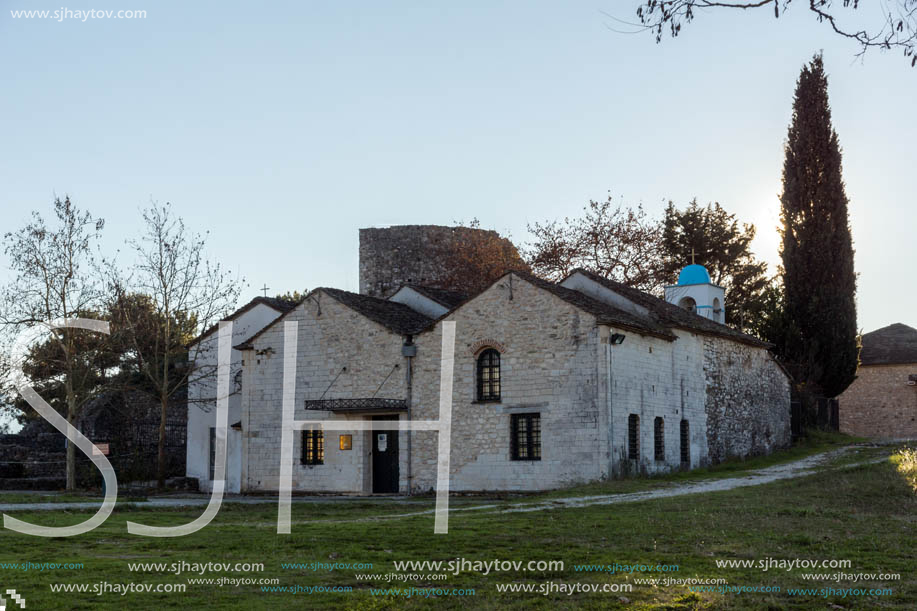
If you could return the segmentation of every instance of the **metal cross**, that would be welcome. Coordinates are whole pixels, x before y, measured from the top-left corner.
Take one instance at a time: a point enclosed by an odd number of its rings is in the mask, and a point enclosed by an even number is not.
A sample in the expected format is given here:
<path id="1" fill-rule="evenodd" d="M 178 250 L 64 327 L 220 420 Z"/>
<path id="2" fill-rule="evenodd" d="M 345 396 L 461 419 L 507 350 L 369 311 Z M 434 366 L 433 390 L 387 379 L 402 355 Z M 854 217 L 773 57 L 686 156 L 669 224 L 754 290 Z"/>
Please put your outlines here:
<path id="1" fill-rule="evenodd" d="M 265 298 L 267 296 L 267 292 L 269 289 L 270 288 L 266 286 L 266 282 L 265 285 L 259 290 L 262 290 L 264 293 Z"/>

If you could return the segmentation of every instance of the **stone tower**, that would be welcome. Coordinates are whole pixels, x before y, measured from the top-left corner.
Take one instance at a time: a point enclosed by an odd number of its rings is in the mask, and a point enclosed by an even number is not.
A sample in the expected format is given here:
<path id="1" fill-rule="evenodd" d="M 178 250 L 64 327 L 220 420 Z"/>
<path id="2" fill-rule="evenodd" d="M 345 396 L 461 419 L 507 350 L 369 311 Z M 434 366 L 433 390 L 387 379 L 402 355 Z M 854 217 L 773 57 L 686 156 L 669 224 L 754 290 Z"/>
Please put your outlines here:
<path id="1" fill-rule="evenodd" d="M 361 294 L 385 298 L 390 297 L 402 284 L 414 284 L 449 289 L 455 287 L 445 286 L 447 273 L 445 262 L 449 257 L 449 253 L 461 244 L 466 246 L 477 241 L 498 239 L 506 243 L 506 248 L 519 257 L 512 243 L 491 230 L 466 227 L 455 227 L 431 225 L 401 225 L 381 228 L 364 228 L 359 230 L 359 290 Z"/>

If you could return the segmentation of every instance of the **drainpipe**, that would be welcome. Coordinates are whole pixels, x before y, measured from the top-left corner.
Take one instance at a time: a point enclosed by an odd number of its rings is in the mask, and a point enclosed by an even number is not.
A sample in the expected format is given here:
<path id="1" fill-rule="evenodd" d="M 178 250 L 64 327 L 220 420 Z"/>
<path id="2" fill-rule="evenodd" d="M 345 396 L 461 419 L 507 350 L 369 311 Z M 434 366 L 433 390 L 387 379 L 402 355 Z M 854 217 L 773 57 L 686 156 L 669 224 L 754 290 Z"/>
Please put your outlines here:
<path id="1" fill-rule="evenodd" d="M 609 476 L 614 478 L 615 472 L 615 461 L 616 459 L 615 450 L 613 400 L 613 379 L 612 368 L 613 364 L 612 347 L 610 336 L 610 328 L 604 325 L 600 330 L 600 339 L 604 347 L 606 371 L 606 399 L 608 418 L 608 427 L 610 458 L 609 465 Z"/>
<path id="2" fill-rule="evenodd" d="M 407 411 L 407 420 L 412 421 L 412 372 L 413 358 L 416 356 L 417 348 L 411 335 L 406 335 L 404 341 L 402 348 L 402 354 L 405 359 L 405 392 Z M 412 449 L 413 430 L 407 430 L 407 478 L 408 486 L 407 495 L 411 497 L 413 488 Z"/>

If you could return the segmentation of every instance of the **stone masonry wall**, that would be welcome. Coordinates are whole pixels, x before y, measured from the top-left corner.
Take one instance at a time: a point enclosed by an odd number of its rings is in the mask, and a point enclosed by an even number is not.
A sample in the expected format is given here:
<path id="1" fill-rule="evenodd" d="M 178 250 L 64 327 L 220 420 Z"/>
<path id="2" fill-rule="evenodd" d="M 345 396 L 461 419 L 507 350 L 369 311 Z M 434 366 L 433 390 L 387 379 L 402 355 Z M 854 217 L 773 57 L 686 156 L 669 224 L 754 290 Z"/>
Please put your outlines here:
<path id="1" fill-rule="evenodd" d="M 299 421 L 342 417 L 328 412 L 304 410 L 304 400 L 326 399 L 375 397 L 405 399 L 405 386 L 401 337 L 360 315 L 324 293 L 318 293 L 318 303 L 313 299 L 307 300 L 255 340 L 254 349 L 245 351 L 243 387 L 243 490 L 278 490 L 281 436 L 283 365 L 283 328 L 286 321 L 298 321 L 297 366 L 294 418 Z M 298 430 L 294 434 L 293 463 L 293 489 L 297 491 L 371 492 L 370 436 L 368 432 L 326 431 L 324 437 L 324 465 L 300 466 L 301 438 Z M 399 436 L 402 462 L 399 469 L 403 490 L 406 485 L 405 433 Z M 339 434 L 352 434 L 353 450 L 339 450 Z"/>
<path id="2" fill-rule="evenodd" d="M 483 236 L 497 235 L 495 231 L 472 228 L 425 225 L 406 225 L 381 228 L 365 228 L 359 230 L 359 293 L 384 298 L 390 297 L 402 284 L 416 284 L 434 287 L 453 288 L 440 285 L 446 272 L 443 266 L 444 255 L 457 240 L 476 234 Z M 506 239 L 498 237 L 514 252 L 516 248 Z"/>
<path id="3" fill-rule="evenodd" d="M 900 365 L 881 365 L 861 366 L 857 373 L 857 378 L 839 398 L 840 431 L 854 435 L 871 437 L 897 439 L 904 438 L 917 438 L 917 386 L 907 386 L 908 375 L 917 375 L 917 363 Z"/>
<path id="4" fill-rule="evenodd" d="M 706 384 L 707 437 L 710 459 L 715 463 L 734 456 L 743 457 L 768 453 L 791 442 L 790 414 L 790 382 L 766 349 L 713 337 L 704 337 L 704 369 Z"/>
<path id="5" fill-rule="evenodd" d="M 606 442 L 599 399 L 598 334 L 595 319 L 551 294 L 515 277 L 511 286 L 507 276 L 447 318 L 456 322 L 456 337 L 452 419 L 451 484 L 452 490 L 530 490 L 547 489 L 606 476 Z M 442 323 L 419 337 L 413 400 L 414 419 L 439 419 L 439 385 Z M 511 413 L 540 413 L 542 458 L 539 462 L 510 460 Z M 501 351 L 501 402 L 475 402 L 476 355 L 487 346 Z M 418 433 L 414 441 L 415 491 L 429 491 L 436 483 L 437 440 L 436 433 Z"/>

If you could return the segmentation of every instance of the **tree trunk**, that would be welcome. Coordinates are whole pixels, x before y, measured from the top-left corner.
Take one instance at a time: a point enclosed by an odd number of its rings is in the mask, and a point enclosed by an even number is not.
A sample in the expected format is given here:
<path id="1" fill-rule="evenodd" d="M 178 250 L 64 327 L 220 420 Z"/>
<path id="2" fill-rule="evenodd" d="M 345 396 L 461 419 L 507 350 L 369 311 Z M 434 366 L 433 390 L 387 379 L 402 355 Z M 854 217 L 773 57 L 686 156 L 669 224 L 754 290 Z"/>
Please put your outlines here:
<path id="1" fill-rule="evenodd" d="M 158 455 L 157 476 L 159 488 L 165 488 L 166 470 L 166 426 L 168 406 L 168 396 L 164 394 L 161 397 L 161 416 L 159 430 Z"/>
<path id="2" fill-rule="evenodd" d="M 76 488 L 76 447 L 74 443 L 68 439 L 66 447 L 66 491 L 74 491 Z M 72 399 L 68 399 L 68 408 L 67 421 L 73 426 L 75 422 L 75 411 Z"/>

